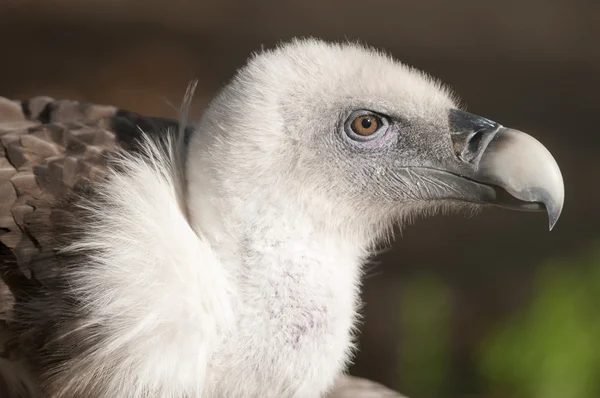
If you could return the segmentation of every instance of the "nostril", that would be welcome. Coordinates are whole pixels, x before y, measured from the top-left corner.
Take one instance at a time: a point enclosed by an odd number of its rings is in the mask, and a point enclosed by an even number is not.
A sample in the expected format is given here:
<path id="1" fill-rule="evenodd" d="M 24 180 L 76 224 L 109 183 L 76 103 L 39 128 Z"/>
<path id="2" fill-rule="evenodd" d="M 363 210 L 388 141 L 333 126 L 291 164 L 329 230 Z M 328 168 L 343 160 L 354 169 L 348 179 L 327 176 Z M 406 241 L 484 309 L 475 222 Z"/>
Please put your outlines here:
<path id="1" fill-rule="evenodd" d="M 457 110 L 450 110 L 449 115 L 449 126 L 453 149 L 456 156 L 461 162 L 477 165 L 487 146 L 494 137 L 500 125 L 488 119 L 484 118 L 465 112 Z"/>
<path id="2" fill-rule="evenodd" d="M 478 152 L 479 149 L 484 136 L 484 132 L 480 130 L 480 131 L 475 132 L 470 138 L 468 142 L 467 148 L 469 152 L 474 153 Z"/>
<path id="3" fill-rule="evenodd" d="M 455 144 L 455 152 L 458 148 L 457 155 L 459 159 L 466 163 L 476 163 L 481 154 L 482 150 L 485 145 L 486 138 L 488 131 L 484 129 L 480 129 L 479 131 L 468 133 L 463 133 L 462 147 L 457 148 Z"/>

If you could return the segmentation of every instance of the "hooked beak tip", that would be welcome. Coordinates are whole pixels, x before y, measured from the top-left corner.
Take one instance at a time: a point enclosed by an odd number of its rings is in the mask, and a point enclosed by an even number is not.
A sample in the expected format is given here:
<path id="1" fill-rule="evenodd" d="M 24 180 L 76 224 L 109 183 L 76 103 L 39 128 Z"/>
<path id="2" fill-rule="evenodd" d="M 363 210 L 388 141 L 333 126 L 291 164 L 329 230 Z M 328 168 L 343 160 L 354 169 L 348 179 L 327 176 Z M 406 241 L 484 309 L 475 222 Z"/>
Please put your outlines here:
<path id="1" fill-rule="evenodd" d="M 561 172 L 554 158 L 544 145 L 532 136 L 517 130 L 501 127 L 486 149 L 480 164 L 489 180 L 505 190 L 512 196 L 525 205 L 529 203 L 538 203 L 540 210 L 545 208 L 549 219 L 549 229 L 552 230 L 556 224 L 561 214 L 564 202 L 564 185 Z"/>

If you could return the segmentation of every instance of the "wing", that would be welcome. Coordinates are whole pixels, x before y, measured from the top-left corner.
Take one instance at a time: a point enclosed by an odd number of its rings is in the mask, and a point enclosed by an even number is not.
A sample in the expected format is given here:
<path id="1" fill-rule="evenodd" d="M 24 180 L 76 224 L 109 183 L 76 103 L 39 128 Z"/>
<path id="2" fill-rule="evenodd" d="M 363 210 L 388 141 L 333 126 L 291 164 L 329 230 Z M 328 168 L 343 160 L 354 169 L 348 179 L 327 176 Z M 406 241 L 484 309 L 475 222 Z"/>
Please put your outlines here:
<path id="1" fill-rule="evenodd" d="M 4 277 L 0 284 L 0 320 L 6 320 L 14 299 L 13 295 L 23 295 L 32 285 L 31 262 L 39 254 L 41 249 L 52 243 L 44 233 L 48 230 L 46 226 L 55 224 L 64 217 L 69 217 L 65 203 L 76 193 L 85 193 L 97 182 L 105 178 L 109 154 L 122 149 L 135 151 L 143 131 L 156 135 L 169 129 L 174 131 L 178 128 L 176 120 L 145 117 L 110 106 L 91 105 L 74 101 L 56 101 L 48 97 L 37 97 L 27 101 L 13 101 L 0 97 L 0 261 Z"/>
<path id="2" fill-rule="evenodd" d="M 20 360 L 22 346 L 11 337 L 17 336 L 14 326 L 13 309 L 24 300 L 38 292 L 41 286 L 32 275 L 32 263 L 43 251 L 47 256 L 48 248 L 57 242 L 51 241 L 50 226 L 61 210 L 57 204 L 62 196 L 67 199 L 69 190 L 74 190 L 105 175 L 106 168 L 99 149 L 103 146 L 107 148 L 117 143 L 115 135 L 102 126 L 103 120 L 114 116 L 116 109 L 111 107 L 96 107 L 86 112 L 85 107 L 73 102 L 57 102 L 49 98 L 39 97 L 29 101 L 17 102 L 0 97 L 0 224 L 0 265 L 2 273 L 0 284 L 0 314 L 3 349 L 3 356 L 14 363 Z M 19 385 L 18 378 L 6 376 L 1 390 L 16 390 L 25 397 L 25 386 Z M 49 228 L 37 228 L 36 224 L 45 224 Z M 70 215 L 63 213 L 63 220 Z M 3 375 L 11 374 L 3 371 Z"/>
<path id="3" fill-rule="evenodd" d="M 9 287 L 18 290 L 29 285 L 27 281 L 31 275 L 29 264 L 44 243 L 44 236 L 36 236 L 40 229 L 31 227 L 30 222 L 35 220 L 50 224 L 57 203 L 68 198 L 74 192 L 83 192 L 105 177 L 107 169 L 107 158 L 110 153 L 122 149 L 135 151 L 143 131 L 155 136 L 169 129 L 176 131 L 177 124 L 176 120 L 145 117 L 110 106 L 101 106 L 69 101 L 57 101 L 47 97 L 38 97 L 27 101 L 17 102 L 0 97 L 0 192 L 0 258 L 5 267 L 9 266 L 13 270 L 5 278 Z"/>
<path id="4" fill-rule="evenodd" d="M 177 122 L 167 119 L 149 118 L 115 108 L 47 98 L 35 98 L 24 103 L 0 99 L 0 139 L 2 143 L 0 194 L 0 263 L 3 278 L 1 314 L 8 339 L 3 356 L 13 362 L 22 356 L 30 359 L 29 370 L 40 378 L 46 392 L 55 397 L 90 397 L 111 396 L 111 391 L 119 391 L 129 397 L 164 396 L 195 396 L 201 391 L 211 338 L 228 314 L 226 281 L 210 247 L 192 230 L 180 205 L 174 167 L 182 153 L 175 153 Z M 20 387 L 14 378 L 4 376 L 4 384 L 11 384 L 13 392 Z"/>

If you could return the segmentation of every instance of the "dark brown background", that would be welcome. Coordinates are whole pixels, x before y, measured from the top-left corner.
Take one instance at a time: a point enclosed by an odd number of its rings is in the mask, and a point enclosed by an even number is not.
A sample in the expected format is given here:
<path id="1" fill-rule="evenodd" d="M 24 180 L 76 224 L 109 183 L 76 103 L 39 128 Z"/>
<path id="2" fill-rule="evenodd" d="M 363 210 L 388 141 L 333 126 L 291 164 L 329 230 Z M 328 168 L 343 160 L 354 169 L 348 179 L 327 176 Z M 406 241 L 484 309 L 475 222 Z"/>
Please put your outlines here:
<path id="1" fill-rule="evenodd" d="M 600 2 L 579 0 L 483 1 L 479 0 L 389 1 L 380 0 L 304 1 L 81 0 L 73 1 L 0 0 L 0 95 L 16 99 L 45 95 L 115 105 L 151 115 L 176 116 L 168 102 L 178 106 L 189 79 L 200 78 L 196 116 L 209 98 L 244 61 L 251 51 L 297 36 L 312 35 L 328 39 L 357 39 L 391 51 L 397 58 L 440 77 L 460 93 L 471 111 L 533 134 L 549 148 L 561 166 L 566 188 L 564 212 L 554 231 L 548 233 L 545 215 L 489 210 L 476 217 L 443 216 L 425 220 L 405 229 L 365 283 L 366 316 L 359 354 L 352 372 L 403 389 L 396 358 L 402 349 L 402 328 L 397 324 L 401 282 L 424 272 L 439 276 L 451 289 L 452 320 L 448 333 L 452 338 L 451 381 L 446 396 L 483 396 L 487 389 L 474 364 L 474 348 L 483 336 L 507 314 L 524 305 L 530 294 L 531 278 L 537 266 L 546 259 L 571 255 L 600 235 L 599 137 L 600 79 Z"/>

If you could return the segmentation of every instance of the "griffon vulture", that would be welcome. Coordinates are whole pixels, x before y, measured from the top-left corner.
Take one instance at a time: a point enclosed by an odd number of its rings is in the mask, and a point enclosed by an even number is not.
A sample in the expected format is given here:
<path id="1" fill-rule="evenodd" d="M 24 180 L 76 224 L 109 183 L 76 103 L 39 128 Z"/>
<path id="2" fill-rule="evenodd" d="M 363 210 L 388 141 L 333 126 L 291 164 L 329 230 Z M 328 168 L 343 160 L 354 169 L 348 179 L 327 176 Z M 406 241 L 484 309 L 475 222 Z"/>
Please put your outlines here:
<path id="1" fill-rule="evenodd" d="M 352 358 L 363 262 L 394 229 L 417 215 L 495 205 L 513 209 L 546 210 L 552 227 L 561 213 L 564 197 L 562 175 L 550 152 L 533 137 L 460 109 L 455 97 L 438 81 L 377 51 L 358 44 L 334 44 L 306 38 L 255 54 L 213 99 L 197 123 L 148 117 L 110 107 L 39 97 L 24 101 L 2 100 L 0 108 L 0 234 L 3 332 L 6 344 L 0 364 L 1 379 L 8 396 L 68 398 L 321 397 L 332 391 Z"/>

